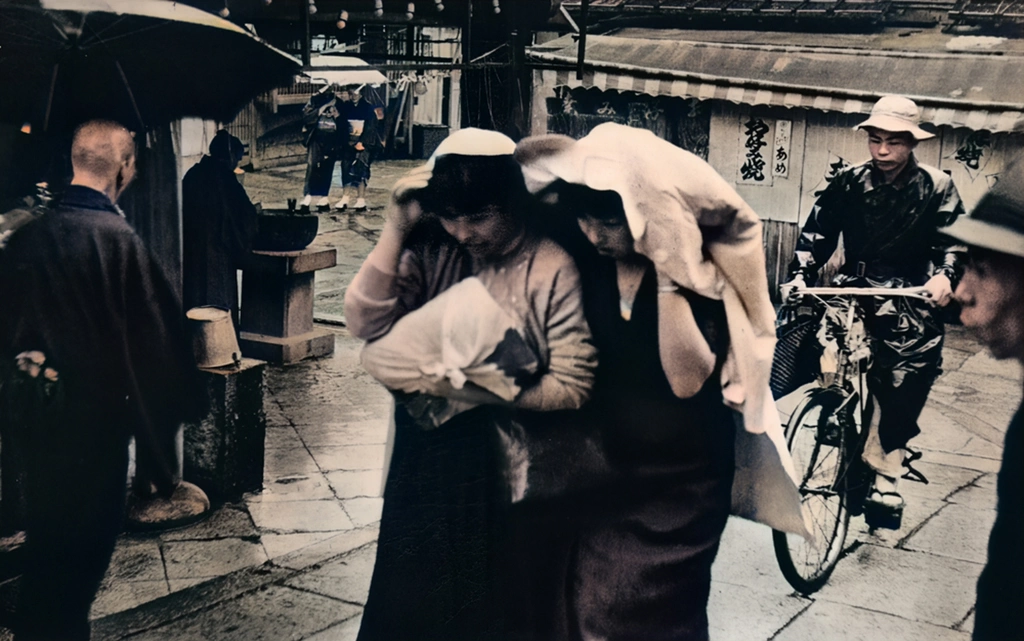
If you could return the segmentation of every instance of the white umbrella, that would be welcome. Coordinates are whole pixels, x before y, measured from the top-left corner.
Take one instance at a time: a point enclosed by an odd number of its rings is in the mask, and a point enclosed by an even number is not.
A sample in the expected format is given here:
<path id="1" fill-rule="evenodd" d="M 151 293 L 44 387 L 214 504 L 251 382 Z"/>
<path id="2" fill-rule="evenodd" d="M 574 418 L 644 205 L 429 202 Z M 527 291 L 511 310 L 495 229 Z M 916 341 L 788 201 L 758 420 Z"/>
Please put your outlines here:
<path id="1" fill-rule="evenodd" d="M 353 57 L 330 55 L 316 55 L 311 57 L 310 68 L 304 71 L 305 75 L 315 80 L 321 80 L 327 83 L 344 86 L 351 85 L 377 85 L 388 82 L 386 76 L 363 60 Z"/>

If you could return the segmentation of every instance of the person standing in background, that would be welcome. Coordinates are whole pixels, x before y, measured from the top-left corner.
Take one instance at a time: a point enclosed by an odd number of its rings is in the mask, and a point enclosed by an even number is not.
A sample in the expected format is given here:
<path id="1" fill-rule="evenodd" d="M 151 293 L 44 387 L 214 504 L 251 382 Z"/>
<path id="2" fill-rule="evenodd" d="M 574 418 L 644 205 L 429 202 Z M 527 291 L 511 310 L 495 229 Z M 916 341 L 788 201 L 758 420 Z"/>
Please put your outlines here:
<path id="1" fill-rule="evenodd" d="M 182 183 L 183 240 L 183 295 L 185 310 L 200 306 L 214 306 L 230 311 L 237 332 L 239 327 L 239 307 L 236 271 L 250 251 L 257 224 L 257 211 L 234 173 L 245 151 L 241 140 L 221 129 L 210 143 L 209 153 L 186 173 Z"/>

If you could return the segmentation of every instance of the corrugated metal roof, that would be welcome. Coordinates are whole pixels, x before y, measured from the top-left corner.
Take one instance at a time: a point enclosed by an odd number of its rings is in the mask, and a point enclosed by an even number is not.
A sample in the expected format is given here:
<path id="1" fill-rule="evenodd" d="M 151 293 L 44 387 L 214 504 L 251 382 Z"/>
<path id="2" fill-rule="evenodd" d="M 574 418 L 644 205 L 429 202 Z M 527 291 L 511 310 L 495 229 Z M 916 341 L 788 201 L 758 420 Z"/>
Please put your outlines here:
<path id="1" fill-rule="evenodd" d="M 636 91 L 656 95 L 723 99 L 745 104 L 766 104 L 866 114 L 878 96 L 895 93 L 912 97 L 921 105 L 926 119 L 932 123 L 1007 131 L 1024 113 L 1024 56 L 947 53 L 918 53 L 794 46 L 733 44 L 591 35 L 587 39 L 586 64 L 590 77 L 574 83 L 574 73 L 558 73 L 564 84 Z M 577 45 L 569 36 L 530 50 L 528 54 L 533 61 L 575 65 Z"/>

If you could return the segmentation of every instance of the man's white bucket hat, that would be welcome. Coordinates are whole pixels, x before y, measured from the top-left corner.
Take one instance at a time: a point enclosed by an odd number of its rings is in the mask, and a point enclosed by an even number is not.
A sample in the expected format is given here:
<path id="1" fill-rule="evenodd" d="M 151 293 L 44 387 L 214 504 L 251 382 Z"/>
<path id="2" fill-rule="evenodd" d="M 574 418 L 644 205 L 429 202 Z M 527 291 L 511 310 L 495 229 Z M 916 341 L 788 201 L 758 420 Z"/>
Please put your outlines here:
<path id="1" fill-rule="evenodd" d="M 911 100 L 901 96 L 887 95 L 879 99 L 872 108 L 870 116 L 866 121 L 857 125 L 854 129 L 874 128 L 890 132 L 909 132 L 917 140 L 923 140 L 934 137 L 935 134 L 926 131 L 920 128 L 920 112 L 918 106 Z"/>

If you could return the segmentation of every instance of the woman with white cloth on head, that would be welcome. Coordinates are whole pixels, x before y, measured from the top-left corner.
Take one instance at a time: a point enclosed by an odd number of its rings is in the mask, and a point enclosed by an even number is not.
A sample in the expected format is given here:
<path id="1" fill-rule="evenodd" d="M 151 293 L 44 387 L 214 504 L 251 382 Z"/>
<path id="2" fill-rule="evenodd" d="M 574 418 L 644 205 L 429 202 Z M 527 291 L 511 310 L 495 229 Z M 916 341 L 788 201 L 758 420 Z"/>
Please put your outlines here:
<path id="1" fill-rule="evenodd" d="M 579 292 L 579 275 L 569 256 L 554 243 L 533 234 L 524 207 L 527 202 L 521 171 L 512 157 L 514 142 L 499 133 L 463 128 L 441 143 L 428 165 L 410 173 L 395 185 L 391 209 L 380 239 L 346 292 L 346 317 L 352 334 L 369 341 L 363 362 L 374 375 L 399 394 L 394 449 L 385 491 L 377 558 L 358 640 L 486 640 L 503 638 L 506 629 L 499 586 L 506 564 L 509 491 L 505 481 L 499 429 L 515 410 L 549 411 L 579 408 L 589 396 L 595 358 Z"/>
<path id="2" fill-rule="evenodd" d="M 707 604 L 713 563 L 730 510 L 760 520 L 769 515 L 775 528 L 804 533 L 798 496 L 767 385 L 774 333 L 758 216 L 706 162 L 646 131 L 605 123 L 578 141 L 556 135 L 527 138 L 515 152 L 531 190 L 557 201 L 559 213 L 572 215 L 586 239 L 560 238 L 579 265 L 587 319 L 600 355 L 591 402 L 582 410 L 583 420 L 599 427 L 608 461 L 623 479 L 613 488 L 600 491 L 586 522 L 579 525 L 565 567 L 564 587 L 545 598 L 565 601 L 544 638 L 551 640 L 708 640 Z M 744 456 L 749 443 L 756 455 Z"/>

